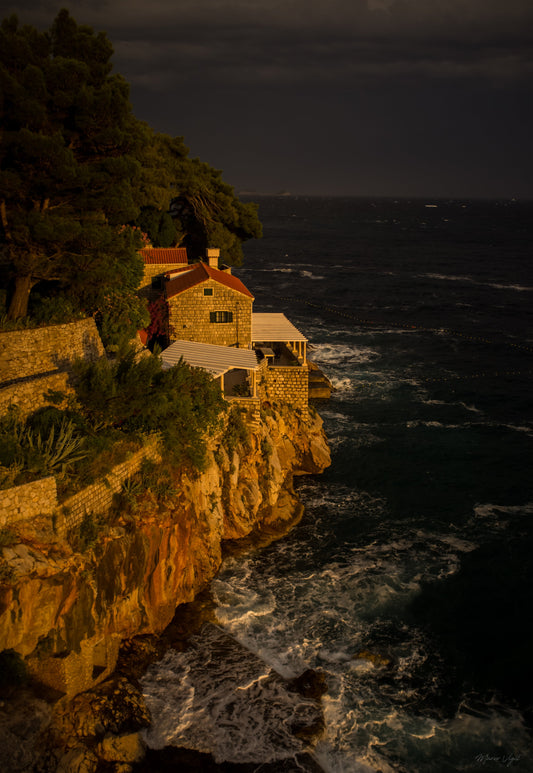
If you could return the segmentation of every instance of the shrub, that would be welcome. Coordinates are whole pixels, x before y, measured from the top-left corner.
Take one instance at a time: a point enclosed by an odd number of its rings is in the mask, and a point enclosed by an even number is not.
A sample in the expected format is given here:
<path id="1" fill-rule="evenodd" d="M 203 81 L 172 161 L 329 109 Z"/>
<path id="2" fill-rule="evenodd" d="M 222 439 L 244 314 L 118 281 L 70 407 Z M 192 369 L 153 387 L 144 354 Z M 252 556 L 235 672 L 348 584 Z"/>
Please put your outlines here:
<path id="1" fill-rule="evenodd" d="M 106 293 L 102 306 L 104 310 L 96 313 L 95 318 L 105 349 L 110 355 L 119 356 L 127 352 L 131 340 L 136 336 L 137 331 L 143 329 L 149 324 L 150 318 L 146 301 L 140 298 L 133 292 L 115 292 Z"/>
<path id="2" fill-rule="evenodd" d="M 250 435 L 249 430 L 242 417 L 240 410 L 234 406 L 229 415 L 223 438 L 224 445 L 230 456 L 238 445 L 242 445 L 248 447 L 250 442 Z"/>
<path id="3" fill-rule="evenodd" d="M 99 530 L 99 524 L 92 513 L 86 513 L 83 519 L 79 525 L 74 539 L 77 548 L 81 553 L 93 546 L 98 538 Z"/>
<path id="4" fill-rule="evenodd" d="M 71 322 L 86 317 L 87 313 L 79 308 L 68 296 L 59 293 L 49 297 L 44 297 L 34 294 L 31 296 L 30 317 L 37 326 L 42 325 L 59 324 Z"/>
<path id="5" fill-rule="evenodd" d="M 192 369 L 183 361 L 168 370 L 163 370 L 160 359 L 156 354 L 139 358 L 135 350 L 130 348 L 123 356 L 113 362 L 102 360 L 92 363 L 80 361 L 75 365 L 77 397 L 91 424 L 98 422 L 108 427 L 118 427 L 127 432 L 160 432 L 169 459 L 175 464 L 189 463 L 198 468 L 204 466 L 206 455 L 205 436 L 217 426 L 221 413 L 226 407 L 218 387 L 204 371 Z"/>
<path id="6" fill-rule="evenodd" d="M 0 419 L 0 487 L 4 488 L 23 483 L 47 475 L 55 475 L 62 479 L 72 472 L 75 466 L 85 458 L 89 452 L 86 441 L 83 417 L 51 407 L 38 411 L 25 420 L 13 410 Z"/>

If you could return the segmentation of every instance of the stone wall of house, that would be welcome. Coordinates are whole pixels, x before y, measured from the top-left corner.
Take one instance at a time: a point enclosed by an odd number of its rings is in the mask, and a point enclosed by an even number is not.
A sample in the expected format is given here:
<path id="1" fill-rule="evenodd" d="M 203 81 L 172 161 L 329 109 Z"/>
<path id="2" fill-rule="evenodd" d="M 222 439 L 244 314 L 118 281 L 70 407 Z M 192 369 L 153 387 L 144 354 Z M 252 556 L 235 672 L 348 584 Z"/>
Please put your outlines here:
<path id="1" fill-rule="evenodd" d="M 19 521 L 26 520 L 39 515 L 51 515 L 57 505 L 57 498 L 56 479 L 51 476 L 26 484 L 0 491 L 0 528 L 8 527 Z"/>
<path id="2" fill-rule="evenodd" d="M 172 271 L 178 268 L 182 268 L 184 264 L 171 263 L 165 264 L 157 264 L 145 264 L 144 266 L 143 277 L 139 289 L 142 290 L 151 287 L 152 278 Z"/>
<path id="3" fill-rule="evenodd" d="M 270 366 L 262 370 L 259 389 L 259 393 L 262 399 L 278 405 L 287 405 L 294 409 L 301 409 L 304 415 L 308 416 L 308 366 Z"/>
<path id="4" fill-rule="evenodd" d="M 161 293 L 161 290 L 152 290 L 152 280 L 155 276 L 159 276 L 183 267 L 184 263 L 145 263 L 144 266 L 143 277 L 137 291 L 142 297 L 151 300 L 158 297 Z"/>
<path id="5" fill-rule="evenodd" d="M 214 280 L 208 280 L 169 299 L 169 322 L 171 330 L 170 340 L 183 340 L 227 346 L 238 346 L 248 349 L 251 339 L 252 299 L 220 284 Z M 210 322 L 210 313 L 214 311 L 233 312 L 233 322 Z M 213 295 L 205 295 L 204 290 L 212 290 Z"/>

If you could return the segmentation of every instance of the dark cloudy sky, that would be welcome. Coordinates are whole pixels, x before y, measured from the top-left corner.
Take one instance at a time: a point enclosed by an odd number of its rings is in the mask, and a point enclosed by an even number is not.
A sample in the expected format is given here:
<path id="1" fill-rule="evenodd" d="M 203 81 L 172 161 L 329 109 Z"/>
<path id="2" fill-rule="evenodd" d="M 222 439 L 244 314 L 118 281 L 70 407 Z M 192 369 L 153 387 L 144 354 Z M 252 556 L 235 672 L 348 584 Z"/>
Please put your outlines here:
<path id="1" fill-rule="evenodd" d="M 193 155 L 224 171 L 224 179 L 238 190 L 300 193 L 448 197 L 533 197 L 533 0 L 145 0 L 76 0 L 58 3 L 41 0 L 2 0 L 3 16 L 14 10 L 21 20 L 48 27 L 60 7 L 67 6 L 76 20 L 107 32 L 115 47 L 115 68 L 128 78 L 135 114 L 159 130 L 184 137 Z"/>

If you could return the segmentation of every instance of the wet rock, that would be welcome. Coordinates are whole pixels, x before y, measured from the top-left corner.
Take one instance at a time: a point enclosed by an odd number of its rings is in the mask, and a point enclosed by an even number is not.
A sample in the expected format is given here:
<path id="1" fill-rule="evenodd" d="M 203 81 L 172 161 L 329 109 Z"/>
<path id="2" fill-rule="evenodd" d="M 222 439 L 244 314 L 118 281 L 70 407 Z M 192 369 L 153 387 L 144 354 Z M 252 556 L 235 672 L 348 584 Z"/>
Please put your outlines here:
<path id="1" fill-rule="evenodd" d="M 288 688 L 291 692 L 296 692 L 306 698 L 313 699 L 318 701 L 328 690 L 325 673 L 312 669 L 308 669 L 299 676 L 289 681 Z"/>
<path id="2" fill-rule="evenodd" d="M 84 746 L 80 746 L 71 749 L 63 755 L 62 755 L 57 764 L 56 773 L 96 773 L 98 766 L 98 758 Z"/>
<path id="3" fill-rule="evenodd" d="M 357 660 L 364 660 L 371 663 L 377 667 L 387 667 L 391 665 L 390 659 L 383 656 L 378 653 L 373 653 L 367 650 L 362 650 L 352 656 L 352 659 Z"/>
<path id="4" fill-rule="evenodd" d="M 145 746 L 138 733 L 130 733 L 130 734 L 119 736 L 110 736 L 103 739 L 97 747 L 96 750 L 98 757 L 106 761 L 113 762 L 134 763 L 144 758 Z"/>

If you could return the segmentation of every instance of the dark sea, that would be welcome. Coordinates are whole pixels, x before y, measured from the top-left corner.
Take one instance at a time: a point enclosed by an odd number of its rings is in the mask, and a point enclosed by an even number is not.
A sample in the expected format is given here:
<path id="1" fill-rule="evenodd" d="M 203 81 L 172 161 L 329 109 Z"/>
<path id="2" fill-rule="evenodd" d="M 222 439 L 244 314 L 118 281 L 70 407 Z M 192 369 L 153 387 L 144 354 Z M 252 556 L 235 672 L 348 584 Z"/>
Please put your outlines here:
<path id="1" fill-rule="evenodd" d="M 452 773 L 456 771 L 533 771 L 531 735 L 533 686 L 533 204 L 516 201 L 454 201 L 283 197 L 259 199 L 265 238 L 245 245 L 245 265 L 235 271 L 255 295 L 254 311 L 282 311 L 310 340 L 309 357 L 323 369 L 337 389 L 330 400 L 318 406 L 332 449 L 332 466 L 322 476 L 299 478 L 297 489 L 307 512 L 289 536 L 265 548 L 227 559 L 212 586 L 220 628 L 211 627 L 189 652 L 170 652 L 144 679 L 145 692 L 157 722 L 146 738 L 154 748 L 172 744 L 211 752 L 219 762 L 270 762 L 294 757 L 304 746 L 289 730 L 291 711 L 306 712 L 267 678 L 271 670 L 290 678 L 311 667 L 326 673 L 329 691 L 323 698 L 327 731 L 314 750 L 314 758 L 328 773 Z"/>

